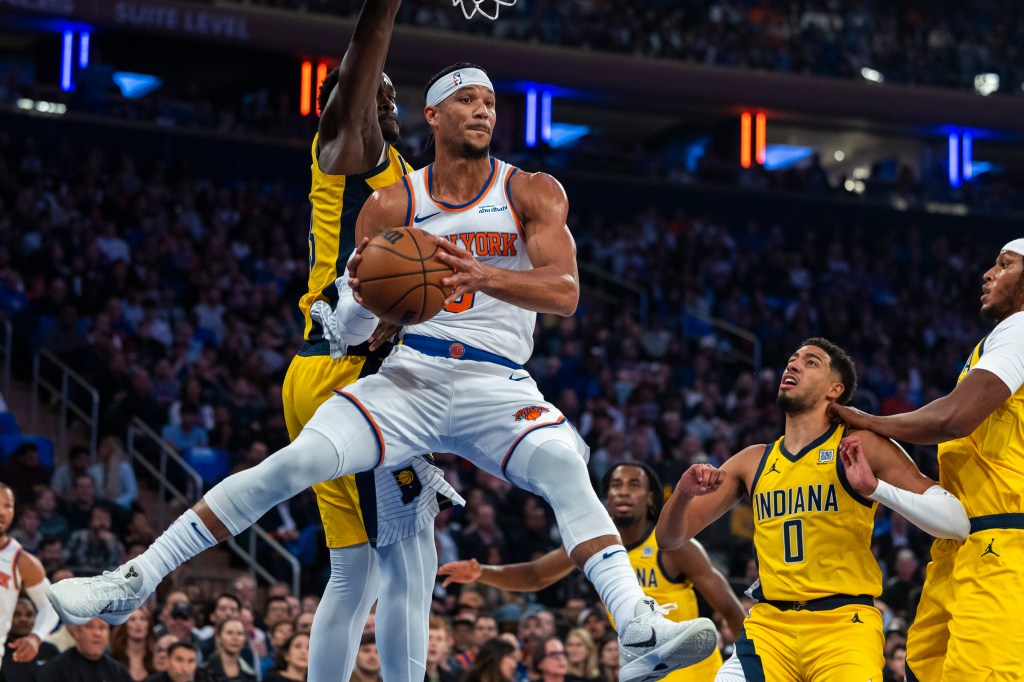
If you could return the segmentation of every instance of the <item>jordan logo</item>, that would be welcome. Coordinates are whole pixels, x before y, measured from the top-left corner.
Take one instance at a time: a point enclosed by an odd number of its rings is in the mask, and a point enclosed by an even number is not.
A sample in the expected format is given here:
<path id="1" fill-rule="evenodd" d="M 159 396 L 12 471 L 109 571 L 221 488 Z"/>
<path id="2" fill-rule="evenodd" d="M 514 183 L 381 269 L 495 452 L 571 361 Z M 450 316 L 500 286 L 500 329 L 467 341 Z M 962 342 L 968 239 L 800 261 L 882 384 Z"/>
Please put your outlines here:
<path id="1" fill-rule="evenodd" d="M 856 612 L 851 621 L 851 623 L 863 623 L 863 622 L 859 617 L 859 612 Z"/>
<path id="2" fill-rule="evenodd" d="M 128 572 L 124 575 L 125 579 L 128 579 L 138 577 L 138 574 L 133 566 L 128 566 Z"/>
<path id="3" fill-rule="evenodd" d="M 765 473 L 782 473 L 776 468 L 777 463 L 777 459 L 772 462 L 771 466 L 767 472 Z"/>
<path id="4" fill-rule="evenodd" d="M 983 557 L 989 554 L 991 554 L 997 557 L 1001 556 L 993 550 L 994 539 L 992 539 L 988 545 L 988 546 L 981 556 Z"/>

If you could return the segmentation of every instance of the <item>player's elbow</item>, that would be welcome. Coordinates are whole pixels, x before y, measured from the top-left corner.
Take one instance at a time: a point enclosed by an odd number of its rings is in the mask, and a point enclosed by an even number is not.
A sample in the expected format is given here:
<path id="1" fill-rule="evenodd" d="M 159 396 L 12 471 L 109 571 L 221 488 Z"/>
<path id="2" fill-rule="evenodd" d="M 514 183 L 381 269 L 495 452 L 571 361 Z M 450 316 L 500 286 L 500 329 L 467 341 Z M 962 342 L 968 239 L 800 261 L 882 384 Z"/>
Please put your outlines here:
<path id="1" fill-rule="evenodd" d="M 963 438 L 969 435 L 976 429 L 981 420 L 976 420 L 973 415 L 963 411 L 957 412 L 949 412 L 939 417 L 936 429 L 943 441 L 953 440 Z"/>
<path id="2" fill-rule="evenodd" d="M 566 317 L 570 317 L 575 314 L 578 306 L 580 293 L 579 285 L 576 279 L 567 275 L 564 279 L 564 285 L 561 289 L 560 294 L 557 298 L 556 308 L 553 312 L 558 315 Z"/>
<path id="3" fill-rule="evenodd" d="M 659 524 L 655 530 L 655 537 L 658 548 L 663 551 L 669 551 L 677 549 L 683 545 L 688 540 L 681 531 L 670 531 Z"/>

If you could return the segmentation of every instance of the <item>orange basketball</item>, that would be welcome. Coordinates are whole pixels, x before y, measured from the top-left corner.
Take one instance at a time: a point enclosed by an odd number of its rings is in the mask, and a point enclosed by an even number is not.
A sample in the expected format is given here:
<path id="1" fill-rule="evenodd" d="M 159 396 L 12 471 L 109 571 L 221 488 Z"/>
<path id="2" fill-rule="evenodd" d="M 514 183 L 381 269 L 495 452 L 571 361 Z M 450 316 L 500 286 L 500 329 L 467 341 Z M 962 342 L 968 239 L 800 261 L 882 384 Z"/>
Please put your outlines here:
<path id="1" fill-rule="evenodd" d="M 417 228 L 399 227 L 386 230 L 373 238 L 362 252 L 362 259 L 356 272 L 364 305 L 383 321 L 400 325 L 412 325 L 428 320 L 438 313 L 451 289 L 441 284 L 442 279 L 454 274 L 454 270 L 439 259 L 435 237 Z"/>

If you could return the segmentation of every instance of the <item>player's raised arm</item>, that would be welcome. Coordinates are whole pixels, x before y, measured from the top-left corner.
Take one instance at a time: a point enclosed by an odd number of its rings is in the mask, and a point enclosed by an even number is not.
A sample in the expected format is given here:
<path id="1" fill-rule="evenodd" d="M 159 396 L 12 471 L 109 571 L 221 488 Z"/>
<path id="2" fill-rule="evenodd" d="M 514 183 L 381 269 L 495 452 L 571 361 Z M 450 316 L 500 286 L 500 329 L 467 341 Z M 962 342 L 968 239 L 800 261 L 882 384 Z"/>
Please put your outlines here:
<path id="1" fill-rule="evenodd" d="M 443 584 L 477 582 L 509 591 L 522 592 L 542 590 L 560 580 L 576 569 L 562 547 L 529 562 L 505 565 L 481 565 L 475 559 L 452 562 L 442 565 L 438 571 L 439 575 L 447 576 Z"/>
<path id="2" fill-rule="evenodd" d="M 378 107 L 394 107 L 394 87 L 382 87 L 382 73 L 393 29 L 394 21 L 402 0 L 365 0 L 355 26 L 352 38 L 337 72 L 337 84 L 323 104 L 319 126 L 319 166 L 326 173 L 336 175 L 360 173 L 376 166 L 385 144 L 378 119 Z M 328 86 L 333 84 L 330 78 L 325 81 Z"/>
<path id="3" fill-rule="evenodd" d="M 465 294 L 482 291 L 493 297 L 532 311 L 569 316 L 575 312 L 580 297 L 575 243 L 567 226 L 568 202 L 564 189 L 552 176 L 542 173 L 517 172 L 510 180 L 510 191 L 512 203 L 522 219 L 528 254 L 533 268 L 527 271 L 517 271 L 489 266 L 478 261 L 469 252 L 443 240 L 439 242 L 444 251 L 439 257 L 456 270 L 456 275 L 445 279 L 445 284 L 455 287 L 446 304 Z"/>
<path id="4" fill-rule="evenodd" d="M 746 447 L 731 458 L 719 469 L 707 464 L 695 464 L 684 472 L 671 496 L 663 508 L 656 527 L 656 538 L 659 546 L 663 551 L 677 549 L 690 540 L 699 532 L 730 509 L 744 494 L 765 448 L 764 444 Z"/>
<path id="5" fill-rule="evenodd" d="M 936 482 L 922 474 L 906 452 L 894 442 L 869 431 L 858 431 L 841 441 L 840 454 L 848 481 L 859 494 L 876 501 L 898 512 L 914 524 L 935 537 L 962 540 L 966 539 L 970 531 L 970 523 L 962 504 Z"/>

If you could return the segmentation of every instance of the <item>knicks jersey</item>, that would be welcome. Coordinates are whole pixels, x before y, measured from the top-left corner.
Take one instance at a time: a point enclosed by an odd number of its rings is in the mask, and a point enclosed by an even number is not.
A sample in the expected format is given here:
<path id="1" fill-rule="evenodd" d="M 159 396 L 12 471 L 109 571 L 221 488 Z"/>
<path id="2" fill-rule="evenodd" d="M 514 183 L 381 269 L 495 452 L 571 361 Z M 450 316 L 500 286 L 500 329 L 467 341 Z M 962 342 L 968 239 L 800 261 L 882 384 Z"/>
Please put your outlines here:
<path id="1" fill-rule="evenodd" d="M 798 453 L 789 453 L 782 437 L 767 447 L 755 475 L 751 493 L 754 516 L 754 540 L 760 584 L 752 593 L 756 599 L 777 601 L 805 601 L 835 595 L 878 596 L 881 592 L 881 571 L 870 549 L 875 507 L 873 502 L 858 495 L 848 483 L 838 451 L 845 429 L 835 424 Z"/>
<path id="2" fill-rule="evenodd" d="M 523 228 L 509 194 L 510 180 L 519 169 L 492 157 L 490 174 L 477 196 L 465 205 L 453 205 L 435 200 L 431 193 L 433 164 L 402 178 L 410 200 L 405 223 L 445 238 L 454 244 L 471 252 L 481 263 L 510 270 L 524 271 L 533 267 L 527 253 Z M 536 313 L 500 300 L 479 291 L 464 296 L 445 307 L 438 315 L 426 322 L 405 327 L 406 333 L 465 343 L 523 365 L 532 353 Z"/>
<path id="3" fill-rule="evenodd" d="M 969 517 L 1024 512 L 1024 387 L 1021 387 L 990 415 L 968 436 L 938 444 L 938 456 L 941 485 L 961 501 Z M 985 338 L 975 348 L 958 378 L 958 384 L 977 365 L 985 350 Z"/>
<path id="4" fill-rule="evenodd" d="M 18 541 L 8 535 L 6 542 L 0 548 L 0 645 L 5 643 L 11 626 L 13 614 L 16 608 L 21 588 L 20 578 L 17 565 L 23 548 Z"/>
<path id="5" fill-rule="evenodd" d="M 324 339 L 321 324 L 311 317 L 310 310 L 315 301 L 324 300 L 333 308 L 337 305 L 339 293 L 335 284 L 337 278 L 344 272 L 347 262 L 355 247 L 355 227 L 357 218 L 364 204 L 373 192 L 394 183 L 411 171 L 410 167 L 393 147 L 385 143 L 384 160 L 376 167 L 366 173 L 349 175 L 329 175 L 320 170 L 317 157 L 318 135 L 313 139 L 311 171 L 312 181 L 309 197 L 312 207 L 308 240 L 309 262 L 308 291 L 300 300 L 299 305 L 305 320 L 304 335 L 306 340 L 314 343 Z"/>

